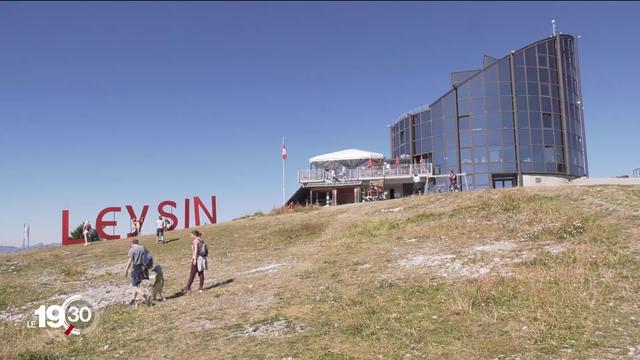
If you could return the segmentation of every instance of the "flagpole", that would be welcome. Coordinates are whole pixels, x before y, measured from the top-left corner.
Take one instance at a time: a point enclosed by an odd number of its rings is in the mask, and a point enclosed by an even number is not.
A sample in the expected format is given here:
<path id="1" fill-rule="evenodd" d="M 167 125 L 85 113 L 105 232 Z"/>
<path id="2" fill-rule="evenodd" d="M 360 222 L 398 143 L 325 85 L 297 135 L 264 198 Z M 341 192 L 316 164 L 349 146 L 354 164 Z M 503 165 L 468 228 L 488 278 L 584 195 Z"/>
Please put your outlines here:
<path id="1" fill-rule="evenodd" d="M 281 156 L 282 160 L 282 205 L 284 208 L 285 204 L 285 163 L 284 154 Z M 284 135 L 282 138 L 282 142 L 283 150 L 285 145 L 284 139 Z"/>

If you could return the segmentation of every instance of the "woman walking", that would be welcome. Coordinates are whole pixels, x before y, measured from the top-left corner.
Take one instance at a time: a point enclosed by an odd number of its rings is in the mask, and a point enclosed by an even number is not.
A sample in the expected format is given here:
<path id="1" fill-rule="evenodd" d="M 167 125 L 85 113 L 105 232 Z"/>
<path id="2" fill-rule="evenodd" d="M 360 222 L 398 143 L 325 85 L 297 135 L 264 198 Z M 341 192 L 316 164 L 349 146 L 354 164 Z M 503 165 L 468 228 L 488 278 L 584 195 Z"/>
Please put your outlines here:
<path id="1" fill-rule="evenodd" d="M 191 233 L 192 245 L 191 243 L 192 253 L 190 265 L 190 274 L 187 286 L 183 290 L 183 292 L 187 293 L 191 291 L 191 286 L 197 273 L 199 279 L 199 284 L 198 293 L 203 293 L 204 277 L 204 271 L 207 270 L 207 260 L 208 250 L 206 245 L 200 238 L 202 234 L 197 230 L 193 230 Z"/>

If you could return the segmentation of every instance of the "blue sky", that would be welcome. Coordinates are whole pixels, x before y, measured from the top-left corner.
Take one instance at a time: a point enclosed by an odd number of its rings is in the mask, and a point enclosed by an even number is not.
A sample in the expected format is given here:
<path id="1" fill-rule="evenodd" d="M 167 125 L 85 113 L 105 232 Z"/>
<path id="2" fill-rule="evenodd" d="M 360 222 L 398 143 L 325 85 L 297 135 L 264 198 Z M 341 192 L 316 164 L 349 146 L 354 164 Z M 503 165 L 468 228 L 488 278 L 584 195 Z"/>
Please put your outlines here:
<path id="1" fill-rule="evenodd" d="M 388 127 L 400 113 L 431 102 L 449 89 L 449 72 L 480 67 L 483 54 L 501 56 L 551 34 L 550 18 L 557 17 L 560 31 L 581 35 L 580 52 L 590 172 L 595 177 L 628 174 L 639 165 L 636 145 L 640 122 L 632 107 L 637 104 L 640 75 L 637 69 L 640 3 L 361 3 L 149 3 L 27 3 L 0 2 L 0 191 L 0 245 L 21 244 L 23 222 L 31 223 L 33 242 L 60 242 L 61 209 L 70 209 L 72 226 L 87 217 L 93 222 L 100 209 L 111 205 L 124 207 L 117 220 L 129 224 L 124 205 L 132 204 L 138 212 L 144 202 L 152 206 L 147 219 L 154 219 L 157 202 L 168 199 L 181 203 L 185 197 L 218 195 L 219 221 L 278 206 L 281 198 L 281 137 L 285 135 L 289 157 L 286 174 L 287 196 L 297 188 L 296 170 L 304 168 L 312 155 L 353 147 L 389 154 Z M 145 224 L 146 233 L 154 230 L 151 223 Z"/>

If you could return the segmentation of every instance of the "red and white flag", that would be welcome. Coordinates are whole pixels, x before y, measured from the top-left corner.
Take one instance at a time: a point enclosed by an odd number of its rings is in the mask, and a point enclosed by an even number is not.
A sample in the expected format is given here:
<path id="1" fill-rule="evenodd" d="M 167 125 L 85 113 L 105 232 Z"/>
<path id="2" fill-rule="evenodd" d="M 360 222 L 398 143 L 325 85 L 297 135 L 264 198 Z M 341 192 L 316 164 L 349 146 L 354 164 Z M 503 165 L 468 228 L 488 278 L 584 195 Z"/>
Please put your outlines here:
<path id="1" fill-rule="evenodd" d="M 283 142 L 282 149 L 282 160 L 287 160 L 286 146 Z"/>

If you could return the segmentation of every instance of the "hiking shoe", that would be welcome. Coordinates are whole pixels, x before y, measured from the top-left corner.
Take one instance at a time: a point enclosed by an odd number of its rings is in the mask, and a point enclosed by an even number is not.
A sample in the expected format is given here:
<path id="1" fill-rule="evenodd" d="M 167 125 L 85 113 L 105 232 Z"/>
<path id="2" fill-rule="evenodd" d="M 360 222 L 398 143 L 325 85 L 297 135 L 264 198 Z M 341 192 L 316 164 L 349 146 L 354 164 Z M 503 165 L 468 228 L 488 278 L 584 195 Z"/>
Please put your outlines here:
<path id="1" fill-rule="evenodd" d="M 134 307 L 135 305 L 135 300 L 131 300 L 128 304 L 130 306 Z"/>
<path id="2" fill-rule="evenodd" d="M 203 294 L 204 290 L 202 289 L 198 289 L 197 292 L 199 294 Z"/>

